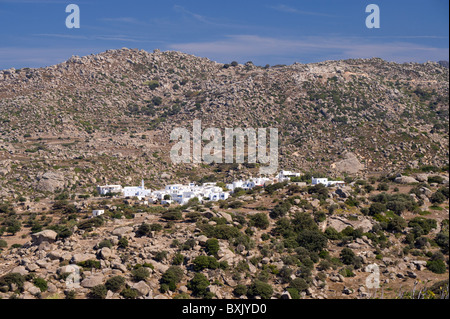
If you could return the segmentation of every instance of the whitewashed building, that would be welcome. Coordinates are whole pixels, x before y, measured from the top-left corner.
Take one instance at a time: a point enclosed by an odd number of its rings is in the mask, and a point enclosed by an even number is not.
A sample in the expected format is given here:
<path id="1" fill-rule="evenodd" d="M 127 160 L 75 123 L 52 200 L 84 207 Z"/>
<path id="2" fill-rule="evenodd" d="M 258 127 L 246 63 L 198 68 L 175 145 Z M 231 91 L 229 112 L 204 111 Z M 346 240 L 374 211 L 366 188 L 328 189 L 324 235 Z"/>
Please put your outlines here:
<path id="1" fill-rule="evenodd" d="M 92 213 L 92 217 L 97 217 L 103 215 L 105 213 L 104 210 L 93 210 Z"/>
<path id="2" fill-rule="evenodd" d="M 105 186 L 97 186 L 97 190 L 100 195 L 114 194 L 118 194 L 123 192 L 122 186 L 120 185 L 107 185 Z"/>
<path id="3" fill-rule="evenodd" d="M 228 198 L 230 194 L 214 183 L 206 183 L 202 185 L 198 185 L 191 183 L 187 185 L 176 184 L 168 185 L 162 190 L 157 190 L 153 192 L 149 195 L 150 198 L 161 201 L 161 203 L 169 203 L 173 202 L 182 205 L 186 204 L 192 199 L 197 198 L 199 202 L 208 201 L 213 201 L 224 200 Z"/>
<path id="4" fill-rule="evenodd" d="M 290 181 L 290 178 L 293 177 L 299 177 L 302 175 L 299 173 L 294 173 L 296 172 L 282 170 L 278 175 L 278 180 L 279 182 Z"/>
<path id="5" fill-rule="evenodd" d="M 345 186 L 345 182 L 341 181 L 329 181 L 328 178 L 316 178 L 312 177 L 312 185 L 316 185 L 321 184 L 327 187 L 330 187 L 334 186 L 338 187 Z"/>
<path id="6" fill-rule="evenodd" d="M 240 188 L 244 190 L 249 190 L 259 186 L 264 187 L 266 183 L 271 181 L 271 179 L 267 178 L 251 178 L 248 180 L 244 180 L 246 181 L 240 180 L 232 182 L 234 183 L 228 184 L 226 185 L 227 189 L 233 192 L 236 190 L 234 189 Z"/>
<path id="7" fill-rule="evenodd" d="M 142 180 L 142 182 L 141 186 L 133 187 L 124 187 L 123 190 L 123 196 L 127 198 L 137 197 L 140 201 L 141 200 L 151 194 L 151 190 L 147 189 L 145 189 L 144 180 Z"/>

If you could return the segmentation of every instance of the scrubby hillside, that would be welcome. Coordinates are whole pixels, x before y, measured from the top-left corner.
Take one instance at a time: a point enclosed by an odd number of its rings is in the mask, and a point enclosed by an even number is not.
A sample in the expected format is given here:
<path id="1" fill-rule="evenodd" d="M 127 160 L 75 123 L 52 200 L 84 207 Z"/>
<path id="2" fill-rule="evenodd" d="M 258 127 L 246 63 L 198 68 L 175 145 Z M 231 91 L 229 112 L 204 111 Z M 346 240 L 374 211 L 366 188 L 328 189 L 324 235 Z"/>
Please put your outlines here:
<path id="1" fill-rule="evenodd" d="M 151 186 L 164 184 L 161 175 L 170 175 L 173 181 L 198 180 L 213 173 L 223 179 L 258 173 L 249 165 L 237 169 L 236 165 L 192 166 L 173 166 L 168 156 L 170 148 L 169 133 L 173 127 L 185 127 L 191 130 L 193 119 L 201 119 L 203 128 L 272 127 L 279 129 L 280 149 L 280 167 L 307 171 L 317 171 L 340 177 L 346 174 L 397 173 L 406 168 L 419 168 L 432 165 L 442 169 L 448 162 L 448 69 L 437 63 L 415 64 L 395 64 L 378 59 L 335 61 L 304 65 L 258 67 L 250 63 L 225 65 L 182 53 L 120 49 L 84 57 L 73 57 L 66 62 L 43 69 L 0 70 L 0 162 L 0 196 L 35 196 L 36 191 L 54 190 L 38 185 L 45 172 L 59 175 L 54 182 L 78 192 L 91 191 L 97 183 L 138 183 L 143 177 Z"/>

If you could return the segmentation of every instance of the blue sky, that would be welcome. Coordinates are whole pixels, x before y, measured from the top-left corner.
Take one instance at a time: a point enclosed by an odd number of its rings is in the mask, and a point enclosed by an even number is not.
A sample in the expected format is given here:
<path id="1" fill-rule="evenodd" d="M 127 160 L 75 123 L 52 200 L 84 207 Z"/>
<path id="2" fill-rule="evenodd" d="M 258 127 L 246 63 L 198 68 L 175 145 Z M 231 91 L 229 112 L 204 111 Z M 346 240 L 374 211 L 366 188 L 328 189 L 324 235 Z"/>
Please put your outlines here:
<path id="1" fill-rule="evenodd" d="M 81 56 L 124 47 L 144 49 L 150 52 L 154 49 L 181 51 L 224 63 L 235 60 L 241 63 L 253 61 L 256 65 L 306 63 L 352 58 L 380 57 L 388 61 L 403 62 L 419 62 L 448 60 L 449 50 L 449 2 L 445 0 L 341 0 L 316 0 L 312 1 L 276 0 L 231 0 L 227 1 L 207 0 L 130 0 L 126 1 L 104 0 L 65 1 L 61 0 L 0 0 L 0 69 L 28 67 L 40 67 L 60 63 L 75 55 Z M 68 14 L 64 10 L 69 3 L 78 4 L 81 12 L 81 29 L 66 29 L 65 21 Z M 376 3 L 381 9 L 381 29 L 366 29 L 366 5 Z"/>

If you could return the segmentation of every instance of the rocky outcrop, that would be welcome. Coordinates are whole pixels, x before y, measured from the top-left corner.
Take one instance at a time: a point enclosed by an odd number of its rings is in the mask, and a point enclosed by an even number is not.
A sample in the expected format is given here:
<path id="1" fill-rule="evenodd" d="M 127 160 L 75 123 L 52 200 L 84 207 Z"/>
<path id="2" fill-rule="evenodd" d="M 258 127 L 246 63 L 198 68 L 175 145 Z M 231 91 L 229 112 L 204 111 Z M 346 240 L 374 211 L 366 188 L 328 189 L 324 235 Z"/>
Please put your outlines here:
<path id="1" fill-rule="evenodd" d="M 347 218 L 339 216 L 332 216 L 327 219 L 327 228 L 331 227 L 335 229 L 339 232 L 340 232 L 349 226 L 355 228 L 353 229 L 361 228 L 363 232 L 367 232 L 371 230 L 373 227 L 375 223 L 371 218 L 367 217 L 363 217 L 359 216 L 356 220 L 351 220 Z"/>
<path id="2" fill-rule="evenodd" d="M 341 173 L 356 174 L 361 171 L 364 170 L 365 166 L 360 162 L 355 154 L 351 152 L 348 152 L 344 154 L 344 159 L 335 163 L 331 165 L 331 168 L 336 170 L 337 172 Z"/>
<path id="3" fill-rule="evenodd" d="M 32 244 L 35 245 L 39 245 L 44 242 L 52 243 L 56 241 L 57 235 L 57 234 L 55 231 L 51 230 L 45 230 L 40 232 L 32 234 L 31 233 Z"/>
<path id="4" fill-rule="evenodd" d="M 418 183 L 418 180 L 410 176 L 400 176 L 395 178 L 395 182 L 401 184 L 405 184 Z"/>
<path id="5" fill-rule="evenodd" d="M 45 173 L 40 177 L 38 182 L 36 188 L 38 191 L 47 192 L 55 192 L 56 190 L 60 190 L 64 189 L 65 185 L 65 178 L 63 174 L 59 172 L 50 171 Z"/>

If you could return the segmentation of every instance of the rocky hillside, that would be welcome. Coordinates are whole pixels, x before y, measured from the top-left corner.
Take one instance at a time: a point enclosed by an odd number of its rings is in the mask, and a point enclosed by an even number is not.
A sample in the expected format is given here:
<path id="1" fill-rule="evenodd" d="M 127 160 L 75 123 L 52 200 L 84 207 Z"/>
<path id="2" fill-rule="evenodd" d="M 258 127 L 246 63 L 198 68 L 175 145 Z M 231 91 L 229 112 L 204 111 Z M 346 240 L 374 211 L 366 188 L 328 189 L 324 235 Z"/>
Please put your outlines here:
<path id="1" fill-rule="evenodd" d="M 164 207 L 120 199 L 96 198 L 52 201 L 48 199 L 22 205 L 0 204 L 0 298 L 41 299 L 137 299 L 210 299 L 266 299 L 415 298 L 448 298 L 448 175 L 418 174 L 407 178 L 356 180 L 343 189 L 330 189 L 318 186 L 300 187 L 295 184 L 274 184 L 269 187 L 236 192 L 230 200 L 202 205 L 193 201 L 184 206 Z M 104 209 L 106 214 L 91 219 L 92 209 Z"/>
<path id="2" fill-rule="evenodd" d="M 150 187 L 160 186 L 170 180 L 180 182 L 205 179 L 229 180 L 245 175 L 258 174 L 254 165 L 199 165 L 173 165 L 168 157 L 170 148 L 169 133 L 173 127 L 186 127 L 191 131 L 193 119 L 201 119 L 203 128 L 212 127 L 275 127 L 279 129 L 280 151 L 280 168 L 319 172 L 331 176 L 385 174 L 426 167 L 442 168 L 448 164 L 448 68 L 437 63 L 403 64 L 390 63 L 380 59 L 333 61 L 303 65 L 257 67 L 250 62 L 244 65 L 219 63 L 178 52 L 148 52 L 123 48 L 85 57 L 73 57 L 61 64 L 40 69 L 0 70 L 0 198 L 23 197 L 33 199 L 51 194 L 58 189 L 66 189 L 76 193 L 90 193 L 98 183 L 138 184 L 142 177 Z"/>
<path id="3" fill-rule="evenodd" d="M 84 57 L 73 57 L 61 64 L 44 68 L 0 71 L 0 298 L 135 299 L 207 298 L 230 299 L 279 298 L 283 299 L 358 298 L 448 298 L 449 231 L 448 120 L 448 69 L 443 63 L 395 64 L 378 59 L 333 61 L 304 65 L 258 67 L 249 62 L 244 65 L 232 62 L 226 65 L 182 53 L 120 49 Z M 99 184 L 139 185 L 143 177 L 147 188 L 156 188 L 171 182 L 227 182 L 258 173 L 258 164 L 175 165 L 169 160 L 170 134 L 173 127 L 184 127 L 191 131 L 194 119 L 201 119 L 203 128 L 279 128 L 280 169 L 302 171 L 304 175 L 289 183 L 279 183 L 248 191 L 238 190 L 228 200 L 201 204 L 194 200 L 183 206 L 150 204 L 129 199 L 99 196 L 95 188 Z M 339 189 L 307 185 L 311 177 L 320 175 L 344 179 L 347 185 Z M 92 211 L 104 209 L 105 215 L 93 218 Z"/>

